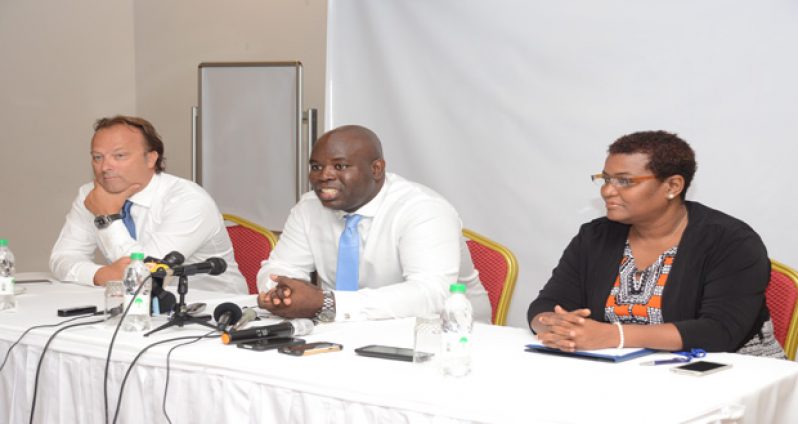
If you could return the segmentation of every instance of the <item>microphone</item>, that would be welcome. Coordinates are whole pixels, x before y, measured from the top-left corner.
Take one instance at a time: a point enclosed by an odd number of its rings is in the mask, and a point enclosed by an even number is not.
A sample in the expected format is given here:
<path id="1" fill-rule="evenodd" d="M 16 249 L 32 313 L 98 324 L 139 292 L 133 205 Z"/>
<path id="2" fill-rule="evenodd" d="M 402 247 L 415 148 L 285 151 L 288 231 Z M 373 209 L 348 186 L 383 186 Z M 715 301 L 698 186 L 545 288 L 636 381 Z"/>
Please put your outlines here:
<path id="1" fill-rule="evenodd" d="M 172 251 L 166 255 L 162 260 L 148 255 L 143 261 L 149 266 L 151 273 L 157 273 L 161 271 L 167 272 L 171 267 L 174 267 L 183 263 L 185 259 L 184 255 L 177 251 Z"/>
<path id="2" fill-rule="evenodd" d="M 244 308 L 242 314 L 241 318 L 234 324 L 230 331 L 238 331 L 245 327 L 249 323 L 257 318 L 257 311 L 253 308 Z"/>
<path id="3" fill-rule="evenodd" d="M 215 309 L 213 315 L 214 319 L 217 323 L 217 327 L 219 330 L 223 330 L 229 326 L 237 323 L 242 316 L 242 309 L 237 305 L 230 302 L 226 302 L 218 305 Z"/>
<path id="4" fill-rule="evenodd" d="M 156 271 L 156 275 L 159 274 L 169 276 L 190 276 L 198 274 L 203 274 L 218 275 L 223 273 L 227 267 L 226 261 L 221 258 L 212 257 L 200 263 L 180 266 L 174 266 L 167 270 L 160 270 Z"/>
<path id="5" fill-rule="evenodd" d="M 177 303 L 174 294 L 164 290 L 164 279 L 167 275 L 163 273 L 173 267 L 183 263 L 185 259 L 184 255 L 177 251 L 172 251 L 161 259 L 156 258 L 149 256 L 145 258 L 144 262 L 150 264 L 150 270 L 153 275 L 153 282 L 151 294 L 151 309 L 153 314 L 162 313 L 168 313 L 172 311 Z"/>
<path id="6" fill-rule="evenodd" d="M 166 255 L 163 259 L 159 259 L 154 257 L 148 256 L 144 259 L 145 264 L 147 262 L 166 265 L 169 267 L 180 265 L 185 261 L 185 257 L 180 252 L 176 251 L 172 251 Z"/>
<path id="7" fill-rule="evenodd" d="M 310 319 L 297 319 L 290 321 L 284 321 L 277 324 L 250 328 L 242 330 L 226 332 L 221 337 L 223 343 L 226 344 L 248 342 L 279 337 L 283 337 L 300 336 L 309 334 L 313 331 L 314 325 Z"/>

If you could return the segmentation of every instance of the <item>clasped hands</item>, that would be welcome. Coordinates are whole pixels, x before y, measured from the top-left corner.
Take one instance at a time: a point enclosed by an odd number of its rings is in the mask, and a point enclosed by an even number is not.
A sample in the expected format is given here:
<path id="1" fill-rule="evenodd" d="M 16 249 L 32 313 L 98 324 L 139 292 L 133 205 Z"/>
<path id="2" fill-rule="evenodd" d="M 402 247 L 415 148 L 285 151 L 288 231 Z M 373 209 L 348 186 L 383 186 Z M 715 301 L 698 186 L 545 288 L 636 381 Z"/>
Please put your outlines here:
<path id="1" fill-rule="evenodd" d="M 552 312 L 544 312 L 537 315 L 534 319 L 532 326 L 536 330 L 538 339 L 544 346 L 561 350 L 567 352 L 573 352 L 577 350 L 587 350 L 617 347 L 619 340 L 619 336 L 617 330 L 613 324 L 600 322 L 590 319 L 590 310 L 585 308 L 568 311 L 557 304 Z"/>
<path id="2" fill-rule="evenodd" d="M 258 306 L 276 315 L 288 318 L 313 318 L 323 305 L 323 294 L 321 289 L 307 281 L 276 275 L 270 275 L 270 279 L 278 284 L 268 291 L 259 293 L 258 298 Z"/>

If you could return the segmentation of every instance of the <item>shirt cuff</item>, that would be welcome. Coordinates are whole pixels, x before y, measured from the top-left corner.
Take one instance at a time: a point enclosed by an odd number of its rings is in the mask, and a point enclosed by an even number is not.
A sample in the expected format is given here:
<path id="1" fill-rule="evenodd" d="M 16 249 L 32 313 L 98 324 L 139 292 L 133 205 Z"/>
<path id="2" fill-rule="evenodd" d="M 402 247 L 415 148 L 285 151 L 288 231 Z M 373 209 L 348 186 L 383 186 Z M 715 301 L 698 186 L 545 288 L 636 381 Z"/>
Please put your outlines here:
<path id="1" fill-rule="evenodd" d="M 76 282 L 84 285 L 95 286 L 94 281 L 94 276 L 96 273 L 102 266 L 94 263 L 81 263 L 76 265 L 75 266 L 75 271 L 73 274 L 76 278 Z"/>
<path id="2" fill-rule="evenodd" d="M 357 291 L 338 291 L 334 291 L 335 297 L 335 305 L 336 313 L 335 320 L 336 322 L 359 321 L 363 321 L 367 319 L 363 311 L 360 300 L 361 296 Z"/>

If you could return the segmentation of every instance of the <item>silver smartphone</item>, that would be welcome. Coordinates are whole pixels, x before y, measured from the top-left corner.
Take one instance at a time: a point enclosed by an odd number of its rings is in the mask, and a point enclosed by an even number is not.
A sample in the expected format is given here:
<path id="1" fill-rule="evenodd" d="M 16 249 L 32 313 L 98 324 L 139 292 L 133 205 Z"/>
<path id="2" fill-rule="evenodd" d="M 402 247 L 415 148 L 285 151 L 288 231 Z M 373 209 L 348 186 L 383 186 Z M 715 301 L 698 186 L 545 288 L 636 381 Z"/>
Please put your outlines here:
<path id="1" fill-rule="evenodd" d="M 731 368 L 731 364 L 727 364 L 705 361 L 696 361 L 671 368 L 670 370 L 676 373 L 697 376 L 701 376 L 710 374 Z"/>

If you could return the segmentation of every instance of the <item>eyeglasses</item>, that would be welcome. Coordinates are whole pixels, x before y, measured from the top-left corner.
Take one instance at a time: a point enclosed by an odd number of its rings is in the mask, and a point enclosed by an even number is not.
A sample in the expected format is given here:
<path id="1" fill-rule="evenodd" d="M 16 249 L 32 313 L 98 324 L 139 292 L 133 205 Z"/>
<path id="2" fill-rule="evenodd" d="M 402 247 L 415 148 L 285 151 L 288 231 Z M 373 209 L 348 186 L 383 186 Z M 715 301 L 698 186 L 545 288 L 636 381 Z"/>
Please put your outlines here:
<path id="1" fill-rule="evenodd" d="M 614 177 L 601 173 L 597 174 L 591 175 L 591 181 L 600 186 L 603 186 L 609 184 L 617 188 L 628 188 L 640 182 L 651 179 L 657 179 L 655 175 L 640 176 L 634 177 Z"/>

